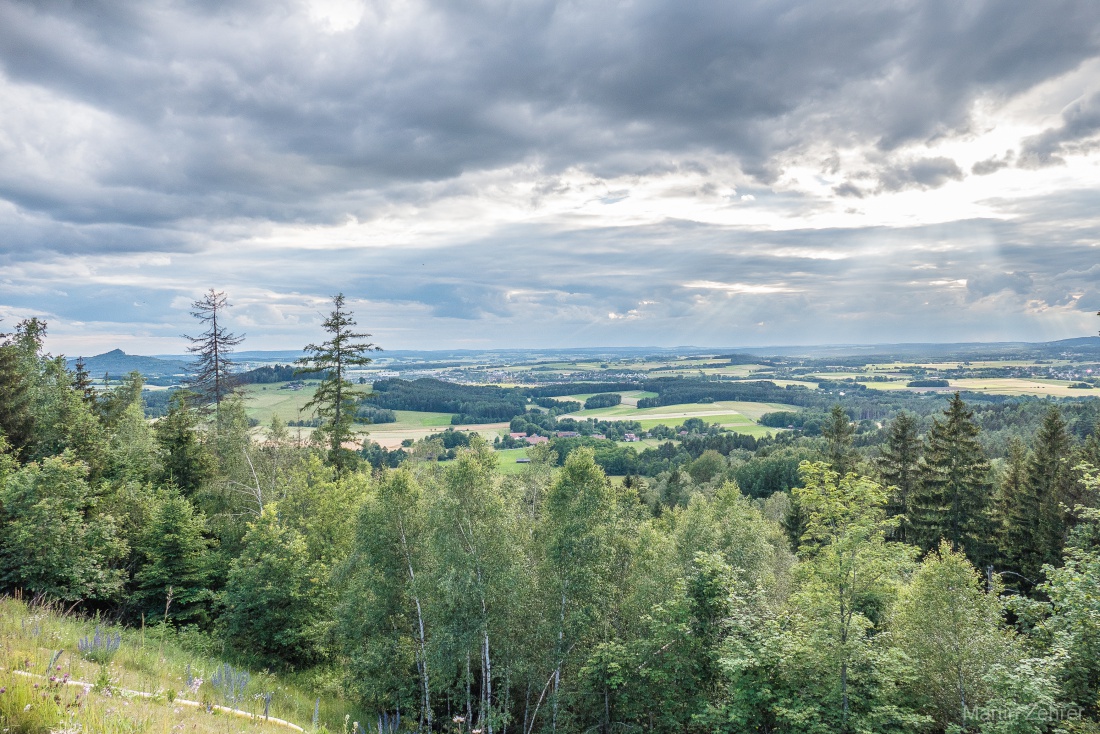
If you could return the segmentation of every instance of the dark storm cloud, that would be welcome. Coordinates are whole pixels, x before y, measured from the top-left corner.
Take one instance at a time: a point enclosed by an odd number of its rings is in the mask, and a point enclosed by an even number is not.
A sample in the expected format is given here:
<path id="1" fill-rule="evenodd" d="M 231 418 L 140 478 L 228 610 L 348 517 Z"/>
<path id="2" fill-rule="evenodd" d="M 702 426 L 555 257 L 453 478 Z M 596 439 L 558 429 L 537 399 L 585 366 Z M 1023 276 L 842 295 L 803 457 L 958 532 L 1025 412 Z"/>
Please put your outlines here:
<path id="1" fill-rule="evenodd" d="M 685 3 L 651 0 L 629 3 L 425 3 L 409 18 L 407 5 L 374 4 L 353 30 L 328 35 L 304 19 L 297 3 L 72 3 L 59 1 L 0 4 L 0 64 L 10 81 L 38 86 L 105 115 L 103 136 L 83 143 L 82 155 L 42 173 L 0 176 L 0 197 L 65 222 L 153 226 L 239 217 L 263 220 L 332 222 L 349 213 L 369 219 L 379 206 L 360 192 L 375 191 L 386 201 L 402 182 L 445 180 L 466 172 L 535 159 L 548 172 L 578 165 L 598 175 L 643 172 L 665 157 L 727 155 L 765 182 L 779 173 L 782 155 L 814 142 L 869 143 L 884 149 L 966 130 L 976 94 L 1012 95 L 1097 53 L 1100 6 L 1087 2 L 1010 3 L 800 2 Z M 933 160 L 887 171 L 882 183 L 888 189 L 936 186 L 960 173 Z M 23 169 L 18 154 L 0 149 L 0 162 Z"/>

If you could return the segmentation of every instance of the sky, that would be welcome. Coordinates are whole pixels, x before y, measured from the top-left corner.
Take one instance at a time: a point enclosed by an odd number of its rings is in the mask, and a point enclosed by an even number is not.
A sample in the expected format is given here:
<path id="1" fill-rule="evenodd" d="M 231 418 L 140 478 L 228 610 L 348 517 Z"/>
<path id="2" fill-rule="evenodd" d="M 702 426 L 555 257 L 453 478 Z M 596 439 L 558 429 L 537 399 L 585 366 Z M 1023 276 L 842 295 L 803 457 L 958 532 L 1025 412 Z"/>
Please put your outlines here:
<path id="1" fill-rule="evenodd" d="M 180 353 L 200 327 L 189 314 L 191 303 L 211 287 L 229 294 L 229 327 L 246 337 L 241 349 L 295 349 L 324 337 L 319 324 L 339 291 L 376 344 L 389 349 L 632 346 L 753 346 L 803 344 L 1048 340 L 1096 334 L 1100 301 L 1100 4 L 1092 0 L 865 0 L 618 0 L 218 0 L 0 1 L 0 332 L 33 315 L 46 319 L 53 353 Z"/>

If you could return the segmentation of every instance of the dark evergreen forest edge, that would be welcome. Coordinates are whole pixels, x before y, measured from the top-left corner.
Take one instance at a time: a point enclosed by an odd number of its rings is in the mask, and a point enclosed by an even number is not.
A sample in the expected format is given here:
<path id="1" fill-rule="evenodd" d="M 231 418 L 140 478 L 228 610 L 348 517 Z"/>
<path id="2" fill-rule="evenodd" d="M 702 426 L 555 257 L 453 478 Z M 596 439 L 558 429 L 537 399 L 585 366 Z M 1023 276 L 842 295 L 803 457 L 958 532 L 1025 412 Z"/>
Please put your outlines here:
<path id="1" fill-rule="evenodd" d="M 337 296 L 320 345 L 309 345 L 293 376 L 316 381 L 313 441 L 297 442 L 277 419 L 256 442 L 232 366 L 202 350 L 211 339 L 232 346 L 235 335 L 208 330 L 192 340 L 200 357 L 186 390 L 170 391 L 152 423 L 140 373 L 98 390 L 84 367 L 43 352 L 44 323 L 25 320 L 0 344 L 0 582 L 6 592 L 135 625 L 162 623 L 186 646 L 217 650 L 253 670 L 311 671 L 381 729 L 487 734 L 550 732 L 1100 732 L 1100 400 L 882 391 L 846 377 L 808 386 L 683 376 L 499 387 L 396 378 L 377 380 L 366 403 L 348 378 L 373 349 Z M 772 437 L 743 436 L 695 418 L 667 430 L 660 446 L 639 452 L 593 436 L 630 430 L 632 422 L 573 419 L 569 395 L 596 394 L 600 406 L 627 390 L 647 390 L 638 407 L 721 401 L 777 402 L 797 408 L 765 415 L 760 422 L 782 429 Z M 513 432 L 552 439 L 529 448 L 530 462 L 517 474 L 502 475 L 490 443 L 453 428 L 394 451 L 354 443 L 353 422 L 373 409 L 452 412 L 456 423 L 508 422 Z M 195 304 L 197 315 L 225 307 L 224 295 L 213 292 Z M 776 360 L 773 379 L 807 366 Z"/>

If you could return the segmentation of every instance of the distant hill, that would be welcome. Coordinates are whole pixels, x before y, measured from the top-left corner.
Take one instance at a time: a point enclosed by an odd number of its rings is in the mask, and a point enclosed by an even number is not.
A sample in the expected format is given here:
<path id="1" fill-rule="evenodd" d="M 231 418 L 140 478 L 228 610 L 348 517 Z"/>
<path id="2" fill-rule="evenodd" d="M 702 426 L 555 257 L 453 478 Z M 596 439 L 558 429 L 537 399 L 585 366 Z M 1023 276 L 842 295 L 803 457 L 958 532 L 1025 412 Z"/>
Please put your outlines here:
<path id="1" fill-rule="evenodd" d="M 184 374 L 188 368 L 188 362 L 181 360 L 167 360 L 154 357 L 127 354 L 119 348 L 99 355 L 84 358 L 85 369 L 95 379 L 101 378 L 104 373 L 109 373 L 112 378 L 121 378 L 132 371 L 136 371 L 147 377 L 163 377 Z M 69 357 L 66 361 L 69 369 L 73 369 L 77 359 Z"/>

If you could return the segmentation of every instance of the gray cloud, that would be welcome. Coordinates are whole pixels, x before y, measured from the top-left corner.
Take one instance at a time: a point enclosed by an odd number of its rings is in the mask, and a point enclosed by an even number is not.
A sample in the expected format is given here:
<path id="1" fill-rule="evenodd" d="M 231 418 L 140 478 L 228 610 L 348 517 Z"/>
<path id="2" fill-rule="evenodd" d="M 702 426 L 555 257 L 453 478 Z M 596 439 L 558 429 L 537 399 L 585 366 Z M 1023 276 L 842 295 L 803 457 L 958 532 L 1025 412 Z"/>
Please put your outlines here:
<path id="1" fill-rule="evenodd" d="M 974 298 L 981 298 L 1007 290 L 1019 295 L 1027 295 L 1033 287 L 1034 283 L 1033 279 L 1027 273 L 1005 272 L 987 272 L 977 274 L 967 279 L 967 289 L 970 296 Z"/>
<path id="2" fill-rule="evenodd" d="M 752 0 L 736 3 L 632 2 L 368 3 L 360 24 L 337 33 L 307 19 L 297 1 L 0 2 L 0 86 L 9 102 L 0 113 L 0 308 L 43 309 L 67 322 L 95 319 L 124 330 L 132 321 L 167 339 L 186 329 L 186 296 L 212 282 L 242 296 L 241 319 L 277 321 L 271 335 L 296 339 L 315 317 L 317 299 L 341 289 L 355 296 L 392 339 L 416 327 L 426 339 L 562 340 L 583 343 L 790 341 L 963 338 L 988 326 L 992 308 L 1012 314 L 998 334 L 1036 333 L 1029 302 L 1052 307 L 1095 302 L 1096 191 L 1066 191 L 1055 197 L 986 202 L 1010 221 L 971 220 L 921 227 L 786 230 L 668 221 L 648 226 L 590 226 L 591 215 L 448 234 L 446 248 L 427 244 L 294 250 L 253 240 L 281 223 L 309 227 L 399 219 L 415 229 L 419 211 L 452 196 L 478 207 L 484 195 L 476 177 L 508 166 L 527 173 L 533 210 L 587 178 L 690 172 L 715 179 L 674 195 L 750 207 L 749 192 L 778 211 L 807 212 L 820 204 L 812 196 L 768 191 L 792 163 L 818 158 L 816 168 L 835 176 L 844 169 L 838 149 L 871 151 L 833 195 L 865 200 L 887 192 L 933 189 L 966 177 L 956 160 L 898 148 L 970 136 L 976 101 L 1012 99 L 1100 54 L 1100 5 L 1084 0 L 993 3 Z M 1100 101 L 1094 96 L 1065 111 L 1061 125 L 1023 142 L 1018 158 L 996 156 L 972 165 L 973 175 L 986 175 L 1009 165 L 1048 166 L 1089 147 L 1100 129 Z M 612 208 L 631 199 L 627 188 L 592 195 Z M 79 256 L 104 259 L 84 271 L 66 268 Z M 172 256 L 169 264 L 142 262 L 143 254 Z M 700 280 L 728 288 L 689 287 Z"/>
<path id="3" fill-rule="evenodd" d="M 444 180 L 460 173 L 536 158 L 549 172 L 580 164 L 600 176 L 644 170 L 666 155 L 731 154 L 746 171 L 768 181 L 778 174 L 782 152 L 799 150 L 809 141 L 868 141 L 885 148 L 968 129 L 968 109 L 977 94 L 1014 94 L 1097 53 L 1098 6 L 1084 2 L 959 5 L 955 3 L 771 2 L 689 5 L 658 0 L 572 5 L 542 0 L 505 13 L 495 4 L 423 3 L 412 20 L 401 15 L 403 5 L 373 4 L 358 27 L 332 35 L 303 20 L 296 4 L 242 2 L 208 5 L 165 1 L 99 6 L 65 3 L 7 3 L 0 7 L 0 64 L 9 80 L 39 87 L 103 113 L 107 130 L 94 142 L 96 162 L 77 176 L 70 170 L 0 178 L 0 197 L 63 221 L 152 225 L 199 217 L 329 221 L 364 210 L 352 191 L 383 190 L 401 181 Z M 884 182 L 887 187 L 934 186 L 956 174 L 928 163 L 897 171 Z M 20 163 L 9 151 L 0 161 Z"/>
<path id="4" fill-rule="evenodd" d="M 1100 140 L 1096 139 L 1100 131 L 1100 92 L 1086 99 L 1079 100 L 1062 112 L 1062 125 L 1026 139 L 1022 143 L 1018 166 L 1025 168 L 1037 168 L 1065 164 L 1064 155 L 1085 152 L 1100 145 Z"/>
<path id="5" fill-rule="evenodd" d="M 891 165 L 879 173 L 880 189 L 887 191 L 899 191 L 912 188 L 921 189 L 937 188 L 952 180 L 962 180 L 963 174 L 956 162 L 945 157 L 923 159 Z"/>
<path id="6" fill-rule="evenodd" d="M 989 175 L 1009 166 L 1010 166 L 1015 158 L 1015 152 L 1010 150 L 1002 157 L 995 156 L 975 163 L 972 167 L 971 172 L 976 175 L 982 176 Z"/>
<path id="7" fill-rule="evenodd" d="M 973 339 L 976 332 L 987 338 L 1020 338 L 1043 330 L 1042 308 L 1058 307 L 1093 308 L 1098 267 L 1093 250 L 1065 232 L 1033 239 L 1027 214 L 1010 221 L 976 220 L 918 227 L 771 231 L 671 222 L 659 225 L 567 230 L 525 223 L 452 246 L 330 250 L 320 259 L 315 252 L 266 253 L 261 262 L 248 250 L 221 260 L 213 251 L 174 255 L 169 263 L 104 263 L 108 283 L 34 271 L 22 278 L 15 268 L 1 285 L 7 305 L 28 311 L 49 302 L 49 315 L 62 323 L 97 321 L 102 332 L 133 335 L 136 322 L 148 333 L 170 341 L 193 326 L 185 304 L 207 283 L 228 291 L 237 306 L 231 313 L 236 330 L 249 333 L 253 348 L 294 346 L 314 338 L 327 296 L 341 290 L 353 300 L 360 323 L 386 348 L 462 343 L 470 345 L 755 344 Z M 138 274 L 164 285 L 125 285 Z"/>

